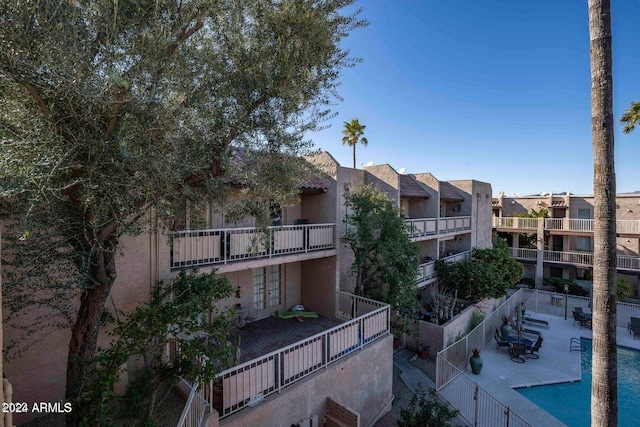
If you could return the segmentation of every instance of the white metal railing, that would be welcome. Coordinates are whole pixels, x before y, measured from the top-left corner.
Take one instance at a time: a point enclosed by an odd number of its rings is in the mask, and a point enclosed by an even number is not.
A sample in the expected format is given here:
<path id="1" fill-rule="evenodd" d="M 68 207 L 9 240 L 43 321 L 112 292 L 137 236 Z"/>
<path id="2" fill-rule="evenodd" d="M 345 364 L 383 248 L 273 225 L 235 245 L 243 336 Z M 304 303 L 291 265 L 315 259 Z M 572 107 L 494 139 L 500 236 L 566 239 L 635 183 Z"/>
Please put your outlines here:
<path id="1" fill-rule="evenodd" d="M 216 408 L 221 418 L 228 416 L 304 378 L 389 333 L 390 327 L 390 311 L 388 305 L 339 291 L 339 302 L 343 315 L 350 317 L 355 314 L 355 318 L 323 332 L 262 356 L 220 372 L 216 378 L 203 386 L 206 390 L 204 394 L 210 407 Z M 214 385 L 218 389 L 214 393 Z M 217 396 L 214 404 L 213 397 Z"/>
<path id="2" fill-rule="evenodd" d="M 590 297 L 586 296 L 566 295 L 560 292 L 549 292 L 540 290 L 522 289 L 523 295 L 521 299 L 525 301 L 525 307 L 528 311 L 546 314 L 563 318 L 564 314 L 565 297 L 569 313 L 574 310 L 572 309 L 579 306 L 586 310 L 590 302 Z M 631 303 L 618 302 L 616 313 L 618 327 L 626 327 L 630 320 L 630 317 L 640 317 L 640 305 Z M 560 303 L 557 302 L 560 298 Z"/>
<path id="3" fill-rule="evenodd" d="M 514 248 L 510 247 L 510 253 L 512 257 L 518 259 L 522 259 L 535 260 L 537 257 L 537 250 L 535 249 L 519 248 Z"/>
<path id="4" fill-rule="evenodd" d="M 335 248 L 335 224 L 306 224 L 269 227 L 265 230 L 256 227 L 192 230 L 175 232 L 171 234 L 171 268 L 207 265 L 225 263 L 241 260 L 270 257 Z"/>
<path id="5" fill-rule="evenodd" d="M 549 230 L 558 230 L 593 233 L 593 219 L 557 218 L 530 218 L 508 217 L 492 217 L 493 228 L 506 228 L 532 230 L 537 230 L 538 225 L 538 221 L 544 220 L 544 229 Z M 640 234 L 640 220 L 616 220 L 616 231 L 620 234 Z"/>
<path id="6" fill-rule="evenodd" d="M 413 238 L 426 236 L 433 235 L 437 234 L 437 218 L 418 218 L 416 219 L 406 219 L 405 222 L 409 233 L 409 237 Z"/>
<path id="7" fill-rule="evenodd" d="M 176 427 L 200 427 L 208 410 L 210 412 L 210 407 L 203 395 L 200 382 L 198 381 L 192 386 L 185 381 L 181 380 L 185 385 L 192 388 L 187 399 L 185 406 Z"/>
<path id="8" fill-rule="evenodd" d="M 473 349 L 484 349 L 492 342 L 495 325 L 500 324 L 500 319 L 504 316 L 511 316 L 524 296 L 519 290 L 485 318 L 480 324 L 464 337 L 437 353 L 436 366 L 436 389 L 451 405 L 460 410 L 460 415 L 472 425 L 481 426 L 503 425 L 528 427 L 528 423 L 472 380 L 463 374 Z"/>
<path id="9" fill-rule="evenodd" d="M 573 251 L 554 251 L 544 250 L 543 262 L 571 264 L 579 266 L 584 266 L 588 267 L 593 266 L 593 253 L 589 252 Z M 640 257 L 635 257 L 623 255 L 617 256 L 617 269 L 624 270 L 640 271 Z M 512 257 L 516 259 L 537 260 L 537 249 L 509 248 Z"/>
<path id="10" fill-rule="evenodd" d="M 456 217 L 448 217 L 440 218 L 438 222 L 438 233 L 443 234 L 469 230 L 471 229 L 471 216 L 458 216 Z"/>
<path id="11" fill-rule="evenodd" d="M 461 252 L 454 254 L 450 255 L 440 258 L 440 260 L 447 262 L 456 262 L 470 259 L 472 251 L 463 251 L 465 252 Z"/>
<path id="12" fill-rule="evenodd" d="M 622 234 L 640 234 L 640 220 L 616 220 L 616 229 L 617 233 Z"/>
<path id="13" fill-rule="evenodd" d="M 538 218 L 531 218 L 509 217 L 493 217 L 492 221 L 494 228 L 507 228 L 520 229 L 537 230 L 538 224 Z"/>
<path id="14" fill-rule="evenodd" d="M 437 277 L 437 273 L 435 269 L 435 261 L 429 261 L 429 262 L 418 265 L 418 272 L 416 278 L 416 283 L 420 283 Z"/>
<path id="15" fill-rule="evenodd" d="M 593 254 L 589 252 L 556 251 L 545 250 L 544 253 L 543 258 L 545 262 L 567 263 L 572 264 L 578 265 L 589 266 L 593 265 Z"/>

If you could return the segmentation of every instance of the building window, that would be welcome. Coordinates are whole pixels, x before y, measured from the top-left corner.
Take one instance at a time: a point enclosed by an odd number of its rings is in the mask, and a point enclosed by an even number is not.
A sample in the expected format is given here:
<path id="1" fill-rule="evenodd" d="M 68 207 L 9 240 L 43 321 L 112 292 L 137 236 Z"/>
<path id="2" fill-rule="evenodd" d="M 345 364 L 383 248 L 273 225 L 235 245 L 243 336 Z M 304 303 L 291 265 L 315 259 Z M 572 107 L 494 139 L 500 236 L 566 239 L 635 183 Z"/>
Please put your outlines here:
<path id="1" fill-rule="evenodd" d="M 578 209 L 577 216 L 578 214 L 578 219 L 591 219 L 591 210 L 588 208 L 584 209 Z"/>
<path id="2" fill-rule="evenodd" d="M 271 270 L 269 288 L 269 306 L 272 307 L 278 306 L 281 304 L 282 296 L 282 282 L 281 265 L 275 265 L 271 267 Z"/>
<path id="3" fill-rule="evenodd" d="M 266 268 L 262 267 L 253 270 L 254 296 L 253 300 L 257 310 L 264 310 L 266 307 L 265 303 L 266 289 Z"/>
<path id="4" fill-rule="evenodd" d="M 591 251 L 591 237 L 589 236 L 578 236 L 576 240 L 576 249 L 579 251 Z"/>

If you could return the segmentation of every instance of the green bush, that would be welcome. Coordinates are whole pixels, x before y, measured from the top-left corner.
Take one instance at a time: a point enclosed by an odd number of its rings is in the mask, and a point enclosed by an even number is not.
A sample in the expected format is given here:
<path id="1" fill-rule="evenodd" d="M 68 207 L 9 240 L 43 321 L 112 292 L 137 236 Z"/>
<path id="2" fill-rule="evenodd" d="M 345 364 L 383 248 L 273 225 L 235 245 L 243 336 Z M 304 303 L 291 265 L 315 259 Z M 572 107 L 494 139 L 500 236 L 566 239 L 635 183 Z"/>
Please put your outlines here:
<path id="1" fill-rule="evenodd" d="M 617 298 L 620 302 L 623 298 L 627 298 L 633 295 L 633 290 L 631 281 L 625 277 L 618 277 L 616 283 L 617 285 L 616 290 Z"/>
<path id="2" fill-rule="evenodd" d="M 568 292 L 570 295 L 583 296 L 589 296 L 589 291 L 584 288 L 573 281 L 569 279 L 557 278 L 546 278 L 545 281 L 546 283 L 555 287 L 557 292 L 562 293 L 566 292 L 563 290 L 566 283 L 569 287 Z"/>
<path id="3" fill-rule="evenodd" d="M 400 410 L 397 425 L 400 427 L 426 427 L 435 426 L 442 427 L 451 426 L 450 421 L 459 414 L 459 410 L 452 409 L 438 398 L 437 394 L 434 389 L 429 389 L 429 397 L 420 387 L 412 397 L 407 407 Z"/>

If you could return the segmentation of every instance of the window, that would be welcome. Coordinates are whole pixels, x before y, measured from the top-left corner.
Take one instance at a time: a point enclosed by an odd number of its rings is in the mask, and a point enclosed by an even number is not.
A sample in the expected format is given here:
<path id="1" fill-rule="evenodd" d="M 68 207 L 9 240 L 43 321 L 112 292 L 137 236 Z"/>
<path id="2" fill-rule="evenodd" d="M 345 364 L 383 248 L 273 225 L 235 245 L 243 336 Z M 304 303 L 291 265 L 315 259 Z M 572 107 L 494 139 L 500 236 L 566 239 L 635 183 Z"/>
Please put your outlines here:
<path id="1" fill-rule="evenodd" d="M 588 208 L 584 208 L 586 209 L 578 209 L 577 216 L 578 214 L 578 219 L 591 219 L 591 210 Z"/>
<path id="2" fill-rule="evenodd" d="M 576 249 L 579 251 L 591 251 L 591 237 L 589 236 L 578 236 L 576 240 Z"/>

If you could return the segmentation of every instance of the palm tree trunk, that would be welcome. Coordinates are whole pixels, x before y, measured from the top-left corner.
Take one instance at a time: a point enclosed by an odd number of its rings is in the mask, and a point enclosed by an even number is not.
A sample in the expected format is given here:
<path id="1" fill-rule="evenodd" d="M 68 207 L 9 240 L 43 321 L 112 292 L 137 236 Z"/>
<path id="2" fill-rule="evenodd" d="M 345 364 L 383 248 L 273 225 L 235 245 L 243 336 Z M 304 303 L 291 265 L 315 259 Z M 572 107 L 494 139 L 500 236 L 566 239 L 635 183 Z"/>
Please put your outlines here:
<path id="1" fill-rule="evenodd" d="M 353 146 L 353 167 L 355 170 L 356 166 L 356 149 L 357 141 Z"/>
<path id="2" fill-rule="evenodd" d="M 617 426 L 618 417 L 617 386 L 616 311 L 616 232 L 614 147 L 612 99 L 613 86 L 612 73 L 611 21 L 609 0 L 588 0 L 589 12 L 590 54 L 591 66 L 592 140 L 594 159 L 594 234 L 593 313 L 593 350 L 591 412 L 592 426 L 611 427 Z"/>

